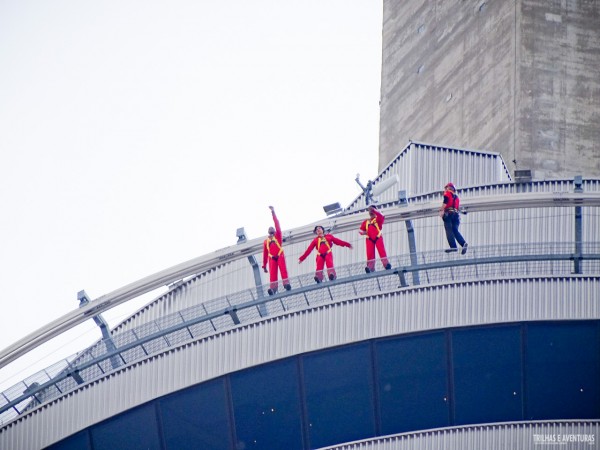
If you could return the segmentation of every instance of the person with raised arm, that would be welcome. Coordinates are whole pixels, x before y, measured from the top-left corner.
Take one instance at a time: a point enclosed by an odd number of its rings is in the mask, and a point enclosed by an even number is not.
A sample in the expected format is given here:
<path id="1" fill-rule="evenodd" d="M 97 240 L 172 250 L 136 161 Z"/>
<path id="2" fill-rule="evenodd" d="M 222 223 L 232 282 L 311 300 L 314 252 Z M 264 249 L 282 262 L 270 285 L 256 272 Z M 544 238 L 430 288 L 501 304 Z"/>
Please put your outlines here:
<path id="1" fill-rule="evenodd" d="M 268 231 L 268 235 L 264 242 L 263 249 L 263 263 L 262 267 L 265 272 L 270 274 L 270 287 L 268 290 L 268 295 L 274 295 L 278 290 L 278 272 L 281 274 L 282 282 L 285 289 L 289 291 L 291 287 L 288 276 L 284 252 L 282 245 L 283 243 L 281 228 L 273 206 L 269 206 L 273 217 L 274 226 L 269 227 Z"/>

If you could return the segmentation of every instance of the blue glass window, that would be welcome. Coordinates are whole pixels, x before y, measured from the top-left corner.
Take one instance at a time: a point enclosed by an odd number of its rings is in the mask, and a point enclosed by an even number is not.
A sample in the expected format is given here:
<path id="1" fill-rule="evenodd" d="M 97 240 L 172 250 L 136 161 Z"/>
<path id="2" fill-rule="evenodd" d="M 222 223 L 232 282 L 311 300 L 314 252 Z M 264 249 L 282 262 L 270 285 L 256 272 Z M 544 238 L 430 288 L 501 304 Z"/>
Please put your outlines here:
<path id="1" fill-rule="evenodd" d="M 522 418 L 523 395 L 522 388 L 521 326 L 503 326 L 460 330 L 456 330 L 451 333 L 454 376 L 454 386 L 455 424 L 463 424 L 518 420 Z"/>
<path id="2" fill-rule="evenodd" d="M 369 344 L 360 344 L 333 350 L 324 351 L 303 357 L 303 365 L 310 448 L 316 448 L 338 443 L 375 436 L 375 427 L 373 393 L 372 362 Z"/>
<path id="3" fill-rule="evenodd" d="M 528 394 L 527 417 L 534 420 L 555 419 L 584 419 L 600 417 L 600 350 L 598 322 L 564 322 L 562 323 L 533 323 L 528 325 L 527 334 L 527 379 Z"/>
<path id="4" fill-rule="evenodd" d="M 153 449 L 180 450 L 201 448 L 206 450 L 281 448 L 289 449 L 316 448 L 375 436 L 454 425 L 524 420 L 595 419 L 600 418 L 600 321 L 562 321 L 468 328 L 389 338 L 317 352 L 255 367 L 172 394 L 114 417 L 49 447 L 54 450 Z"/>
<path id="5" fill-rule="evenodd" d="M 149 403 L 121 414 L 92 427 L 91 430 L 92 441 L 94 450 L 128 450 L 133 449 L 160 450 L 161 446 L 159 440 L 155 406 L 153 403 Z"/>
<path id="6" fill-rule="evenodd" d="M 230 379 L 236 429 L 237 444 L 235 448 L 252 449 L 283 449 L 290 450 L 303 448 L 300 391 L 298 377 L 297 359 L 290 359 L 231 374 Z"/>
<path id="7" fill-rule="evenodd" d="M 385 340 L 375 344 L 378 378 L 378 389 L 381 423 L 381 431 L 382 435 L 414 430 L 449 426 L 449 414 L 446 341 L 443 333 L 432 333 L 430 334 Z"/>
<path id="8" fill-rule="evenodd" d="M 231 442 L 231 431 L 224 384 L 224 379 L 222 378 L 192 387 L 160 399 L 159 405 L 166 449 L 171 450 L 200 449 L 215 450 L 229 449 Z"/>
<path id="9" fill-rule="evenodd" d="M 89 434 L 87 430 L 80 432 L 75 434 L 59 442 L 48 447 L 46 450 L 90 450 L 90 439 Z"/>

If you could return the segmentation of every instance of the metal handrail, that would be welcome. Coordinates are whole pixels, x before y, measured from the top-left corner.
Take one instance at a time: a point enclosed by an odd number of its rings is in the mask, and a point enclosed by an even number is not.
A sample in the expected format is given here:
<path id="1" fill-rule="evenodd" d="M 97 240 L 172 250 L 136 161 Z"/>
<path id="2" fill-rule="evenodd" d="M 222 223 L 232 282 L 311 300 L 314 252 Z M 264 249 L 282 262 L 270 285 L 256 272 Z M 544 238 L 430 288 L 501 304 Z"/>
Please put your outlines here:
<path id="1" fill-rule="evenodd" d="M 0 407 L 0 421 L 10 420 L 28 408 L 47 402 L 111 372 L 132 364 L 137 361 L 187 343 L 262 319 L 261 312 L 274 305 L 281 305 L 277 312 L 282 314 L 370 293 L 374 291 L 373 283 L 377 282 L 379 290 L 409 287 L 405 273 L 433 271 L 433 282 L 456 281 L 457 274 L 444 269 L 516 264 L 515 273 L 522 273 L 521 263 L 530 263 L 584 260 L 600 261 L 600 242 L 584 243 L 581 254 L 573 251 L 577 246 L 573 242 L 547 244 L 521 244 L 474 247 L 470 249 L 469 257 L 454 254 L 448 255 L 441 252 L 424 252 L 417 255 L 418 264 L 411 264 L 415 259 L 407 255 L 391 257 L 395 269 L 364 274 L 362 263 L 338 267 L 338 273 L 349 275 L 316 285 L 308 275 L 291 278 L 293 291 L 284 291 L 273 296 L 255 297 L 251 289 L 246 290 L 165 316 L 160 323 L 154 322 L 111 336 L 111 341 L 116 347 L 104 346 L 101 340 L 73 359 L 55 376 L 48 376 L 48 371 L 56 373 L 56 368 L 43 371 L 49 379 L 45 382 L 38 376 L 29 377 L 40 381 L 28 384 L 24 381 L 1 394 L 8 401 Z M 191 331 L 203 323 L 211 323 L 205 330 Z M 162 343 L 153 351 L 143 346 L 158 342 Z M 600 274 L 600 264 L 591 271 L 595 275 Z M 294 305 L 292 301 L 302 297 L 305 301 Z M 472 275 L 462 276 L 463 280 L 477 278 Z M 176 336 L 177 332 L 183 332 L 183 339 Z M 265 293 L 269 284 L 260 287 Z M 169 336 L 173 336 L 172 343 L 165 339 Z M 488 279 L 490 274 L 484 274 L 480 277 Z M 545 273 L 548 267 L 543 267 L 541 272 Z M 564 269 L 570 275 L 570 269 Z M 25 408 L 19 408 L 25 402 Z"/>
<path id="2" fill-rule="evenodd" d="M 261 252 L 263 239 L 254 239 L 242 244 L 225 248 L 215 252 L 177 265 L 125 286 L 90 302 L 85 306 L 66 314 L 20 340 L 0 352 L 0 369 L 29 351 L 94 316 L 162 286 L 168 285 L 189 276 L 202 273 L 228 262 L 243 258 Z M 525 193 L 506 195 L 475 197 L 465 199 L 462 206 L 465 212 L 473 212 L 520 208 L 551 207 L 600 206 L 600 193 L 596 192 Z M 423 203 L 411 206 L 399 206 L 386 208 L 386 223 L 437 216 L 439 205 L 432 203 Z M 358 215 L 335 216 L 329 224 L 338 232 L 353 229 L 364 219 Z M 315 224 L 312 224 L 292 230 L 286 238 L 287 243 L 299 242 L 312 236 L 312 230 Z"/>

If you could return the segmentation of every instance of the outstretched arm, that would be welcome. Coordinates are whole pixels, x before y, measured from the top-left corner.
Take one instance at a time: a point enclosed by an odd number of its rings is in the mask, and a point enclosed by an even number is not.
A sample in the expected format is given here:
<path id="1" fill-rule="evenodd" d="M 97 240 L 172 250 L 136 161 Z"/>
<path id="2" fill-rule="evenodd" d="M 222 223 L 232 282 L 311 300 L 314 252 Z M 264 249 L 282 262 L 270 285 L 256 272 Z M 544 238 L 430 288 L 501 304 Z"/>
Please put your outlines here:
<path id="1" fill-rule="evenodd" d="M 299 263 L 303 262 L 308 256 L 315 247 L 316 245 L 316 239 L 313 239 L 306 250 L 299 258 Z"/>
<path id="2" fill-rule="evenodd" d="M 270 211 L 271 209 L 274 224 L 276 232 L 276 236 L 279 241 L 282 241 L 282 234 L 280 225 L 279 221 L 277 217 L 273 206 L 269 206 Z"/>
<path id="3" fill-rule="evenodd" d="M 352 244 L 349 243 L 333 236 L 334 235 L 329 235 L 331 238 L 331 242 L 337 245 L 344 247 L 352 248 Z"/>

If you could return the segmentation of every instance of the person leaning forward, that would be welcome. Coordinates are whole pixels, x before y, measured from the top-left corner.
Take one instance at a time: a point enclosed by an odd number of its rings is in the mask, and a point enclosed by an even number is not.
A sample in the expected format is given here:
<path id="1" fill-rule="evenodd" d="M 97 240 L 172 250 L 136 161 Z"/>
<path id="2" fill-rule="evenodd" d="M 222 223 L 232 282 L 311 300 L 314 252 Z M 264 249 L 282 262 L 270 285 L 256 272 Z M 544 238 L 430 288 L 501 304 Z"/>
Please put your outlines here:
<path id="1" fill-rule="evenodd" d="M 445 252 L 449 253 L 458 251 L 456 241 L 462 246 L 461 254 L 464 255 L 467 251 L 468 245 L 459 231 L 460 219 L 459 214 L 460 200 L 456 193 L 455 186 L 451 183 L 447 183 L 444 192 L 443 203 L 439 211 L 444 223 L 444 226 L 447 239 L 450 248 L 445 250 Z"/>
<path id="2" fill-rule="evenodd" d="M 327 268 L 328 278 L 331 280 L 335 280 L 336 276 L 333 259 L 332 249 L 333 245 L 338 245 L 343 247 L 352 248 L 352 244 L 335 237 L 328 233 L 326 235 L 324 228 L 319 225 L 314 228 L 313 232 L 317 235 L 311 242 L 306 250 L 299 258 L 299 263 L 302 263 L 308 256 L 313 249 L 316 249 L 316 269 L 314 278 L 317 283 L 321 283 L 323 280 L 323 269 L 325 265 Z"/>
<path id="3" fill-rule="evenodd" d="M 280 272 L 284 288 L 289 291 L 291 287 L 288 277 L 284 252 L 282 246 L 282 234 L 280 224 L 274 210 L 273 206 L 269 206 L 275 227 L 269 227 L 268 231 L 268 235 L 263 244 L 263 263 L 262 267 L 264 271 L 270 273 L 270 287 L 268 290 L 268 295 L 274 295 L 278 289 L 278 271 Z M 267 269 L 267 262 L 269 268 Z"/>

